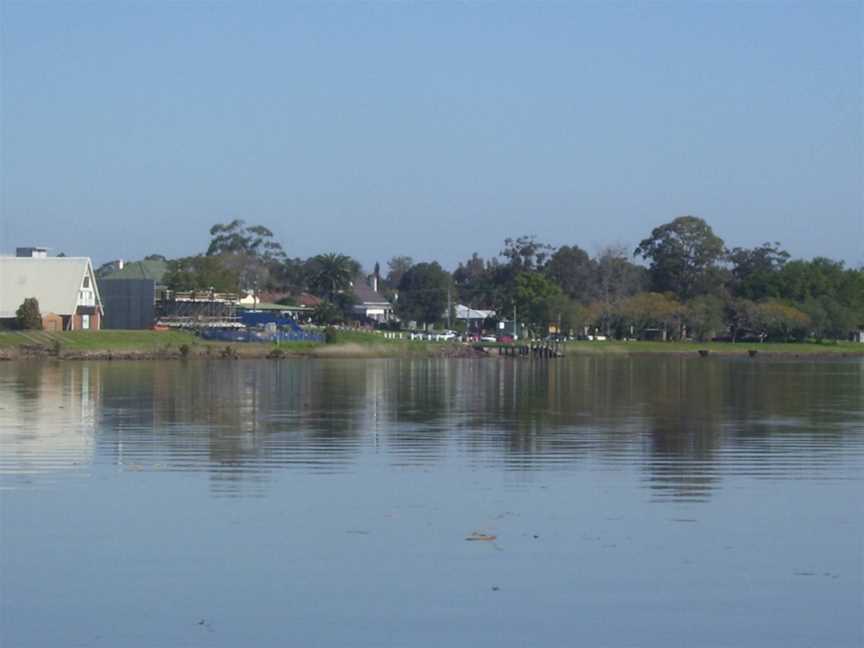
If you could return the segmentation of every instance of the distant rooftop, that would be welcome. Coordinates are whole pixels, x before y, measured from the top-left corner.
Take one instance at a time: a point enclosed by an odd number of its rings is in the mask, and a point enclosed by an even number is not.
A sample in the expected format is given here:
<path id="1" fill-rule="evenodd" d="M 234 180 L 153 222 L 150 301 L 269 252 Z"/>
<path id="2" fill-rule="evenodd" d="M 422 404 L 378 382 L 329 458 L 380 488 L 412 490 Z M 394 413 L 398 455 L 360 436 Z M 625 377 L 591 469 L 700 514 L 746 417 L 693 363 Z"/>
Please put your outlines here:
<path id="1" fill-rule="evenodd" d="M 361 304 L 366 304 L 383 305 L 390 306 L 389 302 L 379 293 L 370 286 L 367 278 L 360 276 L 356 276 L 352 287 L 354 294 Z"/>
<path id="2" fill-rule="evenodd" d="M 23 258 L 46 258 L 48 255 L 48 248 L 43 246 L 31 246 L 27 247 L 16 247 L 16 257 Z"/>
<path id="3" fill-rule="evenodd" d="M 122 269 L 111 272 L 99 280 L 129 279 L 153 279 L 157 285 L 162 284 L 164 277 L 168 270 L 168 262 L 156 259 L 130 262 L 125 263 Z"/>

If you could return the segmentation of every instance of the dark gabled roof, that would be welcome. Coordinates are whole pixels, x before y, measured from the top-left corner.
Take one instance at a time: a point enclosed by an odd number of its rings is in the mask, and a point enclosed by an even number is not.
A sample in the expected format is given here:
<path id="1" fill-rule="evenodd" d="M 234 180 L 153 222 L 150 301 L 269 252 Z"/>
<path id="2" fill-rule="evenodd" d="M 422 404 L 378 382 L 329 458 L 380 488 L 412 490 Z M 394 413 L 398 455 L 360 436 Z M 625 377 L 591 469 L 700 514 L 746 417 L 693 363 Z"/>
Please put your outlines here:
<path id="1" fill-rule="evenodd" d="M 353 284 L 353 292 L 360 304 L 372 304 L 391 305 L 384 297 L 374 290 L 369 285 L 364 277 L 356 277 Z"/>
<path id="2" fill-rule="evenodd" d="M 168 263 L 161 260 L 143 260 L 141 261 L 129 262 L 124 265 L 123 269 L 112 272 L 100 279 L 102 280 L 125 279 L 153 279 L 157 285 L 162 284 L 163 279 L 168 269 Z"/>

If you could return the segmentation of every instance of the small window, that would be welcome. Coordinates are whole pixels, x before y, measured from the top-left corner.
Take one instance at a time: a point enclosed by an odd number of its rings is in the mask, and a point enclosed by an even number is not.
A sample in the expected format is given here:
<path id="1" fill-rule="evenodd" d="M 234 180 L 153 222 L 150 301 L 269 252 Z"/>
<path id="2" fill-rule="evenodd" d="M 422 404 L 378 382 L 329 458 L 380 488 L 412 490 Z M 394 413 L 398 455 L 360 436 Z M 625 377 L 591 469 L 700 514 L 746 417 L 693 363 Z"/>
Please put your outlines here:
<path id="1" fill-rule="evenodd" d="M 90 279 L 89 275 L 88 275 L 84 277 L 83 288 L 89 288 L 90 286 Z"/>

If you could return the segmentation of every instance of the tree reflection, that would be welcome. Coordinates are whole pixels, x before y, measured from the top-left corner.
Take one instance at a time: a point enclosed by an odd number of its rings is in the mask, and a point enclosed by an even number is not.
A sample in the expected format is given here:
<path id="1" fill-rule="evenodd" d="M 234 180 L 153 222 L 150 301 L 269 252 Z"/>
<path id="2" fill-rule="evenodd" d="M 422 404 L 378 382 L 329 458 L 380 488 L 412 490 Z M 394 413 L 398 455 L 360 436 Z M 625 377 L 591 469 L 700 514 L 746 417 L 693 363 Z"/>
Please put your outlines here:
<path id="1" fill-rule="evenodd" d="M 615 357 L 598 355 L 555 360 L 498 358 L 485 360 L 359 360 L 137 362 L 29 364 L 13 371 L 3 369 L 0 404 L 5 443 L 39 456 L 70 442 L 58 432 L 73 422 L 92 440 L 81 452 L 95 451 L 117 465 L 208 471 L 214 495 L 245 496 L 264 494 L 275 471 L 336 472 L 356 469 L 379 453 L 392 465 L 430 467 L 454 461 L 526 474 L 549 470 L 578 470 L 583 463 L 640 473 L 654 498 L 705 499 L 731 470 L 757 477 L 781 477 L 826 469 L 838 458 L 833 451 L 847 436 L 859 434 L 864 418 L 864 363 L 802 363 L 668 357 Z M 775 461 L 779 443 L 792 439 L 793 457 Z"/>

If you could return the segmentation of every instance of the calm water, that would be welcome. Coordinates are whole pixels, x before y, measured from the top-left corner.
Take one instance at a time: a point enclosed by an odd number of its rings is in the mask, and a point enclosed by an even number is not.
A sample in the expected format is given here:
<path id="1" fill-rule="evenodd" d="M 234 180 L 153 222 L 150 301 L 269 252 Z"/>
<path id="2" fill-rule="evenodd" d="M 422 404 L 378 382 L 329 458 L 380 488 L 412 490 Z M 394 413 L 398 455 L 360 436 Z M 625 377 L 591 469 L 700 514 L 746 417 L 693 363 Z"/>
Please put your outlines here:
<path id="1" fill-rule="evenodd" d="M 864 363 L 596 357 L 541 362 L 520 359 L 454 360 L 168 362 L 24 364 L 0 363 L 0 646 L 538 646 L 861 647 L 864 641 Z M 464 540 L 474 531 L 498 537 L 494 542 Z"/>

